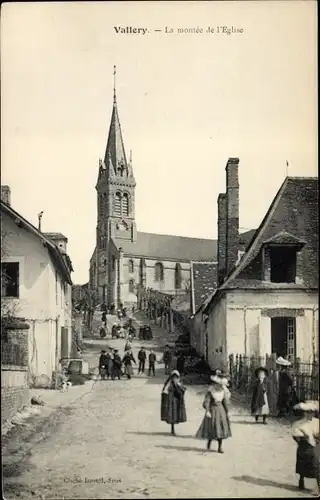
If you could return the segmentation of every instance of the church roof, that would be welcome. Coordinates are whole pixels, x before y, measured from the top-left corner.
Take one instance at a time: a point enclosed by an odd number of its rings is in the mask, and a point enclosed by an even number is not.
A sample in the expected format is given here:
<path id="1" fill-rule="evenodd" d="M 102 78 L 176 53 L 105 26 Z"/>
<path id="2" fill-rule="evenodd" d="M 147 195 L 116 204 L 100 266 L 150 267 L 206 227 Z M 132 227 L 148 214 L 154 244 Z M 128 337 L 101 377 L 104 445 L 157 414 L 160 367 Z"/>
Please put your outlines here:
<path id="1" fill-rule="evenodd" d="M 217 257 L 217 240 L 194 238 L 178 236 L 138 232 L 136 242 L 119 239 L 114 240 L 118 248 L 122 247 L 124 254 L 133 256 L 150 258 L 162 260 L 189 261 L 193 260 L 206 261 L 215 261 Z"/>

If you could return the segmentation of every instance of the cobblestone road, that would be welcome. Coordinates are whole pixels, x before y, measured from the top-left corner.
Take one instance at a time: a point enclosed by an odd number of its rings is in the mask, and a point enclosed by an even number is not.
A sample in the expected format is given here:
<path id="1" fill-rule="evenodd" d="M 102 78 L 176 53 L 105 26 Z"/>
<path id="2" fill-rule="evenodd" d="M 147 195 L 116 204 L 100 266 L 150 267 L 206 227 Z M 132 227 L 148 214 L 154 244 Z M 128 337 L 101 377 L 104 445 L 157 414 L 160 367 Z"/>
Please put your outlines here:
<path id="1" fill-rule="evenodd" d="M 202 402 L 204 388 L 188 387 L 186 398 L 188 422 L 177 427 L 178 437 L 169 436 L 169 427 L 160 421 L 160 393 L 164 378 L 162 367 L 158 367 L 156 377 L 149 378 L 135 374 L 131 381 L 97 381 L 83 397 L 69 404 L 52 423 L 45 438 L 40 441 L 35 437 L 29 452 L 14 477 L 5 477 L 5 498 L 50 498 L 87 499 L 100 498 L 185 498 L 240 497 L 263 498 L 307 496 L 311 493 L 302 493 L 296 490 L 297 477 L 294 472 L 296 448 L 288 430 L 272 422 L 267 426 L 253 424 L 251 418 L 238 408 L 231 407 L 232 438 L 225 442 L 225 455 L 204 451 L 205 443 L 193 438 L 203 416 Z M 106 344 L 119 346 L 123 350 L 124 340 L 113 341 L 107 340 Z M 92 359 L 98 356 L 100 345 L 92 354 Z M 135 353 L 140 343 L 136 340 Z M 312 480 L 307 486 L 314 487 Z M 92 341 L 98 345 L 102 341 Z"/>

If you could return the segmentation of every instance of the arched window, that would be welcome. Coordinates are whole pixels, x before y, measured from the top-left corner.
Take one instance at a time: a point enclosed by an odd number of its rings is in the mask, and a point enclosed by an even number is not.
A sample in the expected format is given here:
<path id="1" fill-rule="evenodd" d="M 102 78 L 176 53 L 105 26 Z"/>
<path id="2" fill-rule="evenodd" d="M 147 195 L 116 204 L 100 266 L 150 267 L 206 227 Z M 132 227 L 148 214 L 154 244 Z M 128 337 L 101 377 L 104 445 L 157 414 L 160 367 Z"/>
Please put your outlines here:
<path id="1" fill-rule="evenodd" d="M 156 263 L 155 266 L 155 281 L 163 281 L 164 277 L 164 269 L 162 263 Z"/>
<path id="2" fill-rule="evenodd" d="M 182 280 L 181 273 L 181 265 L 178 263 L 177 262 L 175 269 L 175 288 L 177 289 L 181 289 Z"/>
<path id="3" fill-rule="evenodd" d="M 134 293 L 134 281 L 135 280 L 131 279 L 129 281 L 129 293 Z"/>
<path id="4" fill-rule="evenodd" d="M 129 260 L 128 263 L 129 273 L 133 273 L 134 271 L 134 264 L 133 260 Z"/>
<path id="5" fill-rule="evenodd" d="M 121 193 L 117 192 L 115 196 L 115 215 L 120 216 L 121 216 Z"/>
<path id="6" fill-rule="evenodd" d="M 124 193 L 122 200 L 122 213 L 124 216 L 128 216 L 129 214 L 129 197 L 127 193 Z"/>

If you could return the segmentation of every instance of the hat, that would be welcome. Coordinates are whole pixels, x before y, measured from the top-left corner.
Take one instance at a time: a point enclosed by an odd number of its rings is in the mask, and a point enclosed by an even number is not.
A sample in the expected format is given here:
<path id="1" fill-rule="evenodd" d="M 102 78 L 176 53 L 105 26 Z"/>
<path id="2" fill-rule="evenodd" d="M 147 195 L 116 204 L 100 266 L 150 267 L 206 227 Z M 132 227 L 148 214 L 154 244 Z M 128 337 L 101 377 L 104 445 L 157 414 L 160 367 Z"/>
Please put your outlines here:
<path id="1" fill-rule="evenodd" d="M 280 356 L 280 357 L 277 358 L 276 363 L 277 364 L 281 366 L 291 366 L 291 362 L 287 360 Z"/>
<path id="2" fill-rule="evenodd" d="M 118 352 L 118 349 L 114 349 L 114 351 L 113 349 L 114 353 Z"/>
<path id="3" fill-rule="evenodd" d="M 314 401 L 308 400 L 310 401 L 301 402 L 297 404 L 294 406 L 294 410 L 301 410 L 305 412 L 319 412 L 319 401 Z"/>
<path id="4" fill-rule="evenodd" d="M 264 367 L 260 366 L 262 367 L 258 367 L 254 372 L 255 377 L 258 377 L 259 372 L 264 372 L 267 377 L 269 375 L 269 371 Z"/>
<path id="5" fill-rule="evenodd" d="M 171 373 L 171 377 L 175 376 L 180 377 L 180 374 L 178 370 L 173 370 Z"/>
<path id="6" fill-rule="evenodd" d="M 106 351 L 105 350 L 101 350 L 101 354 L 104 354 Z"/>
<path id="7" fill-rule="evenodd" d="M 222 386 L 225 385 L 224 381 L 228 379 L 225 379 L 217 375 L 211 375 L 210 377 L 210 381 L 214 383 L 218 384 Z"/>
<path id="8" fill-rule="evenodd" d="M 213 370 L 212 374 L 214 375 L 218 375 L 217 376 L 222 374 L 223 372 L 223 370 L 219 368 L 214 370 Z"/>

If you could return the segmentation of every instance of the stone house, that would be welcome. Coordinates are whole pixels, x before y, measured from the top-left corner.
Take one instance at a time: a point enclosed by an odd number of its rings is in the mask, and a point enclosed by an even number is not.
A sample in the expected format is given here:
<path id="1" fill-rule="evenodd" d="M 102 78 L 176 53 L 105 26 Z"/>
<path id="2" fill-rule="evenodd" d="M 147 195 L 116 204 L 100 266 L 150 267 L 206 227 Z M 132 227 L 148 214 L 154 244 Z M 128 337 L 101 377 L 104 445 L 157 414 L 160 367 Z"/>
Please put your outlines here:
<path id="1" fill-rule="evenodd" d="M 191 260 L 204 261 L 216 261 L 216 244 L 214 240 L 147 233 L 138 231 L 135 216 L 135 193 L 136 183 L 134 175 L 131 154 L 128 161 L 125 151 L 120 124 L 115 89 L 110 127 L 104 159 L 99 161 L 99 169 L 96 187 L 97 195 L 97 214 L 96 243 L 90 262 L 89 282 L 90 288 L 98 291 L 102 303 L 118 306 L 121 302 L 127 306 L 136 303 L 139 290 L 149 288 L 177 296 L 185 294 L 185 284 L 190 278 L 190 264 Z"/>
<path id="2" fill-rule="evenodd" d="M 209 348 L 209 362 L 214 365 L 216 352 L 220 352 L 225 360 L 229 354 L 255 355 L 262 356 L 274 354 L 292 359 L 299 358 L 303 361 L 310 362 L 319 356 L 318 323 L 318 178 L 286 177 L 269 208 L 259 227 L 239 260 L 238 256 L 239 242 L 239 204 L 238 159 L 230 159 L 226 167 L 227 189 L 225 194 L 220 194 L 218 198 L 219 209 L 218 218 L 218 280 L 219 286 L 203 309 L 206 319 Z"/>
<path id="3" fill-rule="evenodd" d="M 71 279 L 72 265 L 67 253 L 67 238 L 59 233 L 42 233 L 21 215 L 12 208 L 10 202 L 10 192 L 7 187 L 2 193 L 1 206 L 2 259 L 1 266 L 1 275 L 7 278 L 1 282 L 2 292 L 2 301 L 12 309 L 14 315 L 25 319 L 29 327 L 29 354 L 28 367 L 31 380 L 37 377 L 44 376 L 51 379 L 53 371 L 57 368 L 60 358 L 69 356 L 71 347 L 71 320 L 72 306 L 71 291 L 72 283 Z"/>
<path id="4" fill-rule="evenodd" d="M 208 334 L 206 318 L 204 311 L 212 295 L 216 290 L 218 286 L 218 262 L 192 262 L 190 271 L 191 291 L 191 326 L 190 342 L 192 346 L 196 348 L 197 352 L 205 357 L 208 362 Z M 238 261 L 240 259 L 245 250 L 246 245 L 251 239 L 256 230 L 249 230 L 239 235 L 239 242 Z"/>

